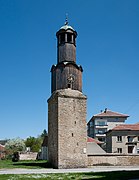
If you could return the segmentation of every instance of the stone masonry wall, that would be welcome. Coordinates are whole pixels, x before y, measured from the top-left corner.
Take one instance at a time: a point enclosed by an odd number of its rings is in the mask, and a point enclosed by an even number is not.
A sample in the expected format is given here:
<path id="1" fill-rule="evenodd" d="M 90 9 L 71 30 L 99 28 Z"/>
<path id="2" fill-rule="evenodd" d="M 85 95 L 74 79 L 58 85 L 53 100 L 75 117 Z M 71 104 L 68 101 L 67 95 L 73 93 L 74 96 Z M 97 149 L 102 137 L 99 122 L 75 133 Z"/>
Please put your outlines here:
<path id="1" fill-rule="evenodd" d="M 37 156 L 38 153 L 34 152 L 30 152 L 26 153 L 21 153 L 19 154 L 20 160 L 36 160 Z"/>
<path id="2" fill-rule="evenodd" d="M 58 166 L 58 100 L 57 96 L 52 95 L 48 101 L 48 161 L 51 162 L 52 165 L 57 168 Z"/>
<path id="3" fill-rule="evenodd" d="M 55 92 L 56 93 L 52 95 L 51 100 L 49 100 L 49 114 L 48 143 L 48 148 L 49 160 L 55 167 L 60 168 L 69 168 L 86 167 L 87 165 L 87 157 L 86 152 L 87 142 L 86 121 L 86 96 L 84 96 L 81 92 L 74 90 L 69 89 L 65 89 L 63 90 L 59 90 Z M 53 161 L 52 158 L 50 159 L 51 154 L 53 154 Z M 55 143 L 55 147 L 51 144 Z M 54 111 L 54 107 L 56 108 Z M 54 105 L 57 104 L 57 106 Z M 57 163 L 54 162 L 57 161 Z M 52 112 L 53 109 L 53 114 Z M 55 150 L 52 149 L 54 148 Z"/>
<path id="4" fill-rule="evenodd" d="M 96 165 L 107 165 L 122 166 L 130 166 L 139 165 L 139 155 L 131 155 L 127 154 L 129 155 L 125 154 L 126 155 L 122 154 L 108 154 L 102 155 L 103 154 L 99 155 L 88 155 L 88 167 L 90 167 Z"/>

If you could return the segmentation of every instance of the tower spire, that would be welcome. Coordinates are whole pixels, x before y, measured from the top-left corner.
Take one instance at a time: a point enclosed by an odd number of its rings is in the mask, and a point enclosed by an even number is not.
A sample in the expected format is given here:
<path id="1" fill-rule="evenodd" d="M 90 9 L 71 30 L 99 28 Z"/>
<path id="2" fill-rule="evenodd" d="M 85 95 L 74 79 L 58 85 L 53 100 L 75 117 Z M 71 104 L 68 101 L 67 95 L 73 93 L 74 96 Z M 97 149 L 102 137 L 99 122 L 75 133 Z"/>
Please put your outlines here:
<path id="1" fill-rule="evenodd" d="M 66 13 L 65 25 L 68 25 L 68 13 Z"/>

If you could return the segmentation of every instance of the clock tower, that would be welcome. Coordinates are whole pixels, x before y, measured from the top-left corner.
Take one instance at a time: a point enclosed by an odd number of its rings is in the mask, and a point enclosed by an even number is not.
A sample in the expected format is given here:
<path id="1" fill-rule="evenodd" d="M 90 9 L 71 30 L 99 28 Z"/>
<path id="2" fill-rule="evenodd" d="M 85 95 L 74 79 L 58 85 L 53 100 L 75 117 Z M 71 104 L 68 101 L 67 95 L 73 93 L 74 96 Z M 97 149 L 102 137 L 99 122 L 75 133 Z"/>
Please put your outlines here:
<path id="1" fill-rule="evenodd" d="M 68 168 L 87 167 L 87 159 L 86 150 L 87 142 L 86 119 L 86 102 L 87 98 L 82 92 L 82 74 L 83 70 L 81 66 L 76 64 L 76 42 L 77 32 L 69 25 L 66 19 L 65 25 L 60 28 L 56 34 L 57 40 L 57 64 L 52 66 L 51 71 L 51 96 L 48 100 L 48 159 L 51 164 L 56 168 Z"/>
<path id="2" fill-rule="evenodd" d="M 79 90 L 81 93 L 82 91 L 82 71 L 83 71 L 82 67 L 77 65 L 76 62 L 76 42 L 77 32 L 70 26 L 69 26 L 67 21 L 66 21 L 64 27 L 63 25 L 57 33 L 56 32 L 57 40 L 57 65 L 53 65 L 51 70 L 52 76 L 51 81 L 52 79 L 51 85 L 52 85 L 51 90 L 52 94 L 55 90 L 63 89 L 72 88 L 70 89 Z"/>

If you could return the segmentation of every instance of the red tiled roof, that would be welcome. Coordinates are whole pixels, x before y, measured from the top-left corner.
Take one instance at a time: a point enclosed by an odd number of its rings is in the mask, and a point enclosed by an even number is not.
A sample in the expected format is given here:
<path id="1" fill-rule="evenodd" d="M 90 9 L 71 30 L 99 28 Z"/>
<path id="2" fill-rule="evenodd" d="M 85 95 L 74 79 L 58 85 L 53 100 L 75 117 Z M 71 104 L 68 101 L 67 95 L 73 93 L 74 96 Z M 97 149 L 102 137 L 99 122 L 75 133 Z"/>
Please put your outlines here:
<path id="1" fill-rule="evenodd" d="M 116 131 L 117 130 L 136 130 L 134 131 L 139 130 L 139 124 L 121 124 L 123 125 L 119 125 L 113 128 L 112 130 Z"/>
<path id="2" fill-rule="evenodd" d="M 5 146 L 4 146 L 0 144 L 0 151 L 4 151 L 5 150 Z"/>
<path id="3" fill-rule="evenodd" d="M 103 143 L 93 138 L 89 137 L 87 137 L 87 142 L 94 142 L 98 144 L 102 144 Z"/>
<path id="4" fill-rule="evenodd" d="M 93 116 L 94 117 L 125 117 L 125 118 L 130 116 L 126 114 L 117 113 L 119 112 L 115 112 L 108 110 L 106 110 L 102 112 Z"/>

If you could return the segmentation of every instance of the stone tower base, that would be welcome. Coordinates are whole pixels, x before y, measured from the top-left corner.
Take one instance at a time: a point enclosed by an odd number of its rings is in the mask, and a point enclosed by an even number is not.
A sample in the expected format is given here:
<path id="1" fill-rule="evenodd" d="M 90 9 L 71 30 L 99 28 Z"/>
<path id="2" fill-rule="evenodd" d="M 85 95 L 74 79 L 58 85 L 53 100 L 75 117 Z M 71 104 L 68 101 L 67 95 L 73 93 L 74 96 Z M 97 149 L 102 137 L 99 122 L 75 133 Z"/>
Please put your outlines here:
<path id="1" fill-rule="evenodd" d="M 72 168 L 87 167 L 87 156 L 86 152 L 87 142 L 86 117 L 86 101 L 87 99 L 85 95 L 84 95 L 80 92 L 76 90 L 68 89 L 65 89 L 61 90 L 56 90 L 48 100 L 48 159 L 51 164 L 56 168 Z"/>

